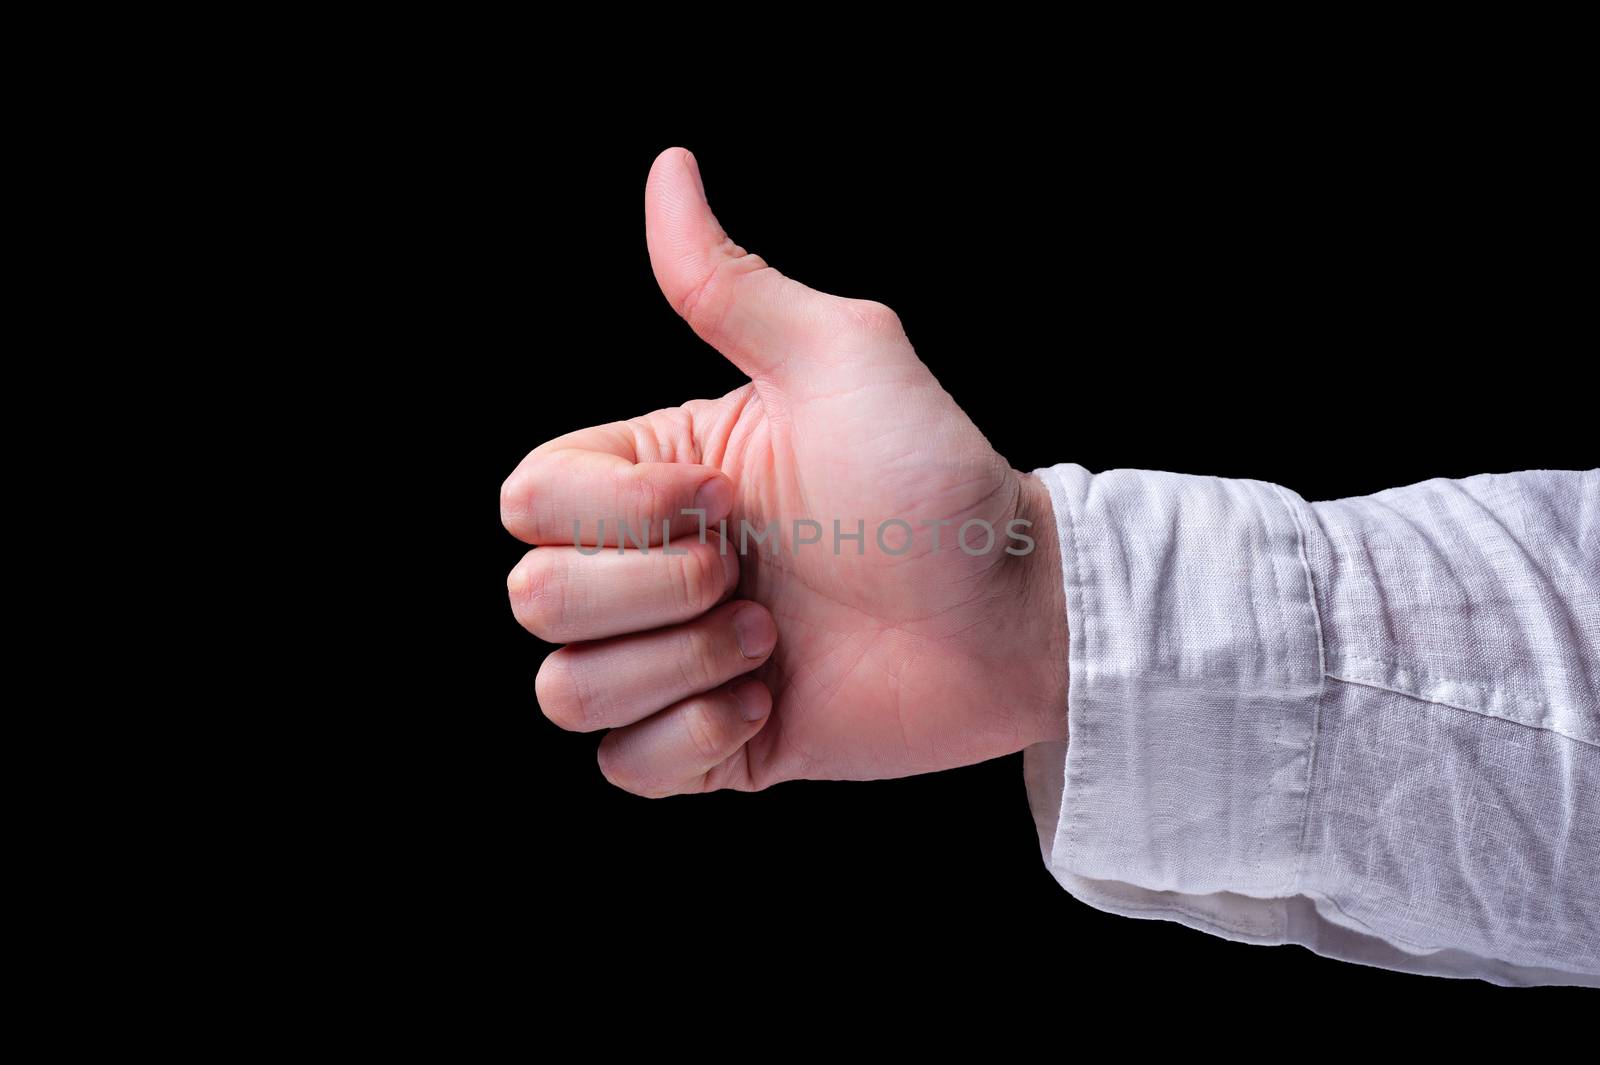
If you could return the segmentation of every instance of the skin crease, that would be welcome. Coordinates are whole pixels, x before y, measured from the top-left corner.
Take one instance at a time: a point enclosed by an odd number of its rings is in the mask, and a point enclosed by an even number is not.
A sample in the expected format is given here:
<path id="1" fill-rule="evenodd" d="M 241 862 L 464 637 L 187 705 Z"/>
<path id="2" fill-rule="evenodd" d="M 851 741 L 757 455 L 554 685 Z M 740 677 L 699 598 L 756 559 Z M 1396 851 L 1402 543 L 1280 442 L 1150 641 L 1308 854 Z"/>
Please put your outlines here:
<path id="1" fill-rule="evenodd" d="M 1066 735 L 1067 631 L 1059 552 L 1048 493 L 1038 479 L 1012 469 L 918 359 L 896 316 L 880 304 L 817 293 L 779 274 L 727 238 L 711 213 L 694 156 L 675 147 L 657 157 L 646 186 L 647 241 L 661 290 L 697 333 L 752 378 L 732 393 L 561 437 L 530 453 L 501 490 L 506 527 L 537 547 L 507 581 L 518 619 L 542 637 L 562 641 L 593 633 L 550 655 L 537 682 L 542 710 L 564 728 L 613 727 L 600 744 L 599 765 L 611 783 L 652 796 L 730 788 L 755 791 L 790 779 L 877 779 L 968 765 Z M 726 477 L 732 559 L 715 557 L 716 534 L 691 557 L 574 555 L 572 521 L 646 510 L 659 518 L 688 502 L 696 486 Z M 739 658 L 730 644 L 729 603 L 749 600 L 767 609 L 776 625 L 776 644 L 764 661 Z M 662 654 L 675 655 L 672 684 L 718 685 L 709 697 L 656 696 Z M 974 557 L 956 547 L 957 529 L 979 518 L 997 531 L 992 549 Z M 875 530 L 890 517 L 911 523 L 910 551 L 891 556 L 876 544 Z M 737 694 L 770 700 L 726 673 L 749 666 L 771 695 L 769 712 L 738 710 Z M 783 537 L 737 555 L 738 521 L 780 529 Z M 720 589 L 723 613 L 662 626 L 663 612 L 711 603 Z M 606 582 L 627 562 L 696 576 Z M 1036 546 L 1022 557 L 1005 554 L 1007 523 L 1020 517 Z M 820 522 L 823 542 L 794 546 L 791 536 L 795 518 Z M 865 523 L 863 554 L 848 540 L 833 554 L 832 522 L 848 534 Z M 682 656 L 715 657 L 736 662 L 719 673 Z M 675 542 L 693 538 L 694 518 L 673 521 Z M 883 533 L 892 550 L 906 543 L 903 526 Z M 984 530 L 972 527 L 967 543 L 982 548 Z M 937 551 L 928 522 L 944 522 Z"/>

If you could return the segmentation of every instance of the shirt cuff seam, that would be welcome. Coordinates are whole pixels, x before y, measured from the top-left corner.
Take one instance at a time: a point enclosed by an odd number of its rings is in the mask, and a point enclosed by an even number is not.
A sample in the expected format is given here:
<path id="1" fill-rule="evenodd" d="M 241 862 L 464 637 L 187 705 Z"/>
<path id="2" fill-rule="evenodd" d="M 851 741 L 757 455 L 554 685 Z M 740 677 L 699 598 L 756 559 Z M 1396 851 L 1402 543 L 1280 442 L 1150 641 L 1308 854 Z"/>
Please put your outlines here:
<path id="1" fill-rule="evenodd" d="M 1048 488 L 1054 507 L 1066 582 L 1065 607 L 1069 626 L 1068 739 L 1063 745 L 1062 788 L 1045 857 L 1056 870 L 1091 880 L 1124 883 L 1144 891 L 1171 892 L 1183 881 L 1172 881 L 1174 850 L 1148 856 L 1105 834 L 1106 802 L 1126 801 L 1130 780 L 1118 776 L 1119 745 L 1128 742 L 1121 721 L 1103 718 L 1102 701 L 1126 698 L 1108 686 L 1128 681 L 1122 661 L 1103 660 L 1117 645 L 1104 646 L 1093 619 L 1106 611 L 1098 579 L 1088 576 L 1082 525 L 1094 519 L 1100 537 L 1120 537 L 1116 495 L 1095 503 L 1099 491 L 1127 492 L 1077 466 L 1036 470 Z M 1282 751 L 1277 769 L 1265 776 L 1255 797 L 1234 807 L 1241 815 L 1262 817 L 1250 842 L 1235 854 L 1234 874 L 1195 891 L 1230 890 L 1265 900 L 1293 893 L 1304 880 L 1318 721 L 1326 685 L 1322 669 L 1323 635 L 1307 553 L 1305 527 L 1295 499 L 1275 484 L 1232 482 L 1243 526 L 1260 529 L 1265 538 L 1255 548 L 1263 581 L 1262 592 L 1274 600 L 1273 613 L 1258 617 L 1264 632 L 1301 632 L 1301 637 L 1278 646 L 1273 683 L 1284 683 L 1282 717 L 1271 721 L 1256 718 L 1263 751 Z M 1153 675 L 1147 679 L 1170 692 L 1184 683 L 1180 676 Z M 1117 470 L 1119 475 L 1176 479 L 1179 475 Z M 1090 795 L 1102 800 L 1097 812 L 1088 812 L 1081 801 Z M 1195 477 L 1195 489 L 1208 490 L 1217 479 Z M 1157 713 L 1157 705 L 1129 706 L 1128 711 Z M 1215 581 L 1219 575 L 1199 570 L 1193 579 Z M 1129 604 L 1123 603 L 1116 618 L 1125 618 Z M 1289 760 L 1302 763 L 1289 776 Z M 1215 595 L 1216 585 L 1196 586 Z M 1290 741 L 1291 730 L 1305 732 Z M 1172 907 L 1165 901 L 1150 910 Z"/>
<path id="2" fill-rule="evenodd" d="M 1323 713 L 1329 680 L 1327 647 L 1315 576 L 1309 560 L 1309 535 L 1307 523 L 1301 509 L 1305 505 L 1281 486 L 1274 484 L 1271 488 L 1288 511 L 1295 527 L 1297 540 L 1297 555 L 1304 577 L 1306 592 L 1315 625 L 1317 645 L 1319 683 L 1307 746 L 1302 817 L 1296 848 L 1296 870 L 1293 883 L 1289 887 L 1289 894 L 1299 894 L 1306 881 L 1311 810 Z"/>

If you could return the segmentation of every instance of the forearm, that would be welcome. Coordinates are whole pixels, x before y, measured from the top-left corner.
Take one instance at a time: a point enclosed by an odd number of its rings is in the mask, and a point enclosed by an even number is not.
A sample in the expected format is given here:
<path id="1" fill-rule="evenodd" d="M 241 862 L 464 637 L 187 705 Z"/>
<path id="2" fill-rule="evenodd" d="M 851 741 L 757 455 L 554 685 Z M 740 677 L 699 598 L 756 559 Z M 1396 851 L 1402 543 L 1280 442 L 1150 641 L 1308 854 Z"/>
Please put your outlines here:
<path id="1" fill-rule="evenodd" d="M 1600 972 L 1600 854 L 1591 799 L 1600 783 L 1594 686 L 1600 630 L 1595 546 L 1597 474 L 1531 474 L 1503 481 L 1431 482 L 1365 499 L 1311 505 L 1283 488 L 1258 482 L 1061 466 L 1046 470 L 1060 542 L 1070 640 L 1069 744 L 1043 744 L 1028 752 L 1028 784 L 1048 862 L 1066 887 L 1102 909 L 1181 921 L 1234 939 L 1301 943 L 1328 954 L 1392 967 L 1518 982 L 1592 982 Z"/>

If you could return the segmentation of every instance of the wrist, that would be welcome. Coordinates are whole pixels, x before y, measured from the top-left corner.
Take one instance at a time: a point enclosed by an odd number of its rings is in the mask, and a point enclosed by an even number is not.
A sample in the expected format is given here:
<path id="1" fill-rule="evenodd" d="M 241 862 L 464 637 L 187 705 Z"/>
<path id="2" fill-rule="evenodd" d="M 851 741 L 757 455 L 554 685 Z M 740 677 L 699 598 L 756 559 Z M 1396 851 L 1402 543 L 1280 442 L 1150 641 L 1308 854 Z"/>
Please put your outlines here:
<path id="1" fill-rule="evenodd" d="M 1067 704 L 1070 646 L 1060 545 L 1054 511 L 1047 485 L 1036 475 L 1014 471 L 1019 487 L 1016 517 L 1029 523 L 1025 532 L 1034 542 L 1031 552 L 1018 556 L 1018 607 L 1027 621 L 1026 661 L 1033 695 L 1025 700 L 1021 733 L 1027 744 L 1067 739 Z"/>

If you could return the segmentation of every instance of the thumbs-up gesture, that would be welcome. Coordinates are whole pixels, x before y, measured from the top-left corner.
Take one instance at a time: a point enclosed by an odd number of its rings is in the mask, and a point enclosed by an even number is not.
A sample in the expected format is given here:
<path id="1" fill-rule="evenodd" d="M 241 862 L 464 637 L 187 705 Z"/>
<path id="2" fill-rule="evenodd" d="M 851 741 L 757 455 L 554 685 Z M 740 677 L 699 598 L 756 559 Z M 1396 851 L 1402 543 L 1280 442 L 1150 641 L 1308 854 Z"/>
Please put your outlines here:
<path id="1" fill-rule="evenodd" d="M 1049 497 L 1039 480 L 1012 469 L 920 361 L 894 313 L 879 303 L 822 294 L 782 275 L 730 240 L 711 213 L 694 156 L 676 147 L 656 158 L 645 189 L 647 240 L 654 273 L 665 296 L 696 332 L 751 379 L 729 394 L 571 433 L 537 447 L 506 480 L 501 493 L 502 521 L 516 537 L 534 546 L 507 579 L 513 613 L 537 637 L 566 645 L 547 656 L 535 683 L 540 709 L 562 729 L 610 730 L 599 746 L 600 769 L 612 784 L 653 797 L 718 789 L 758 790 L 789 779 L 868 779 L 901 776 L 970 764 L 1066 735 L 1067 634 L 1060 562 Z"/>

